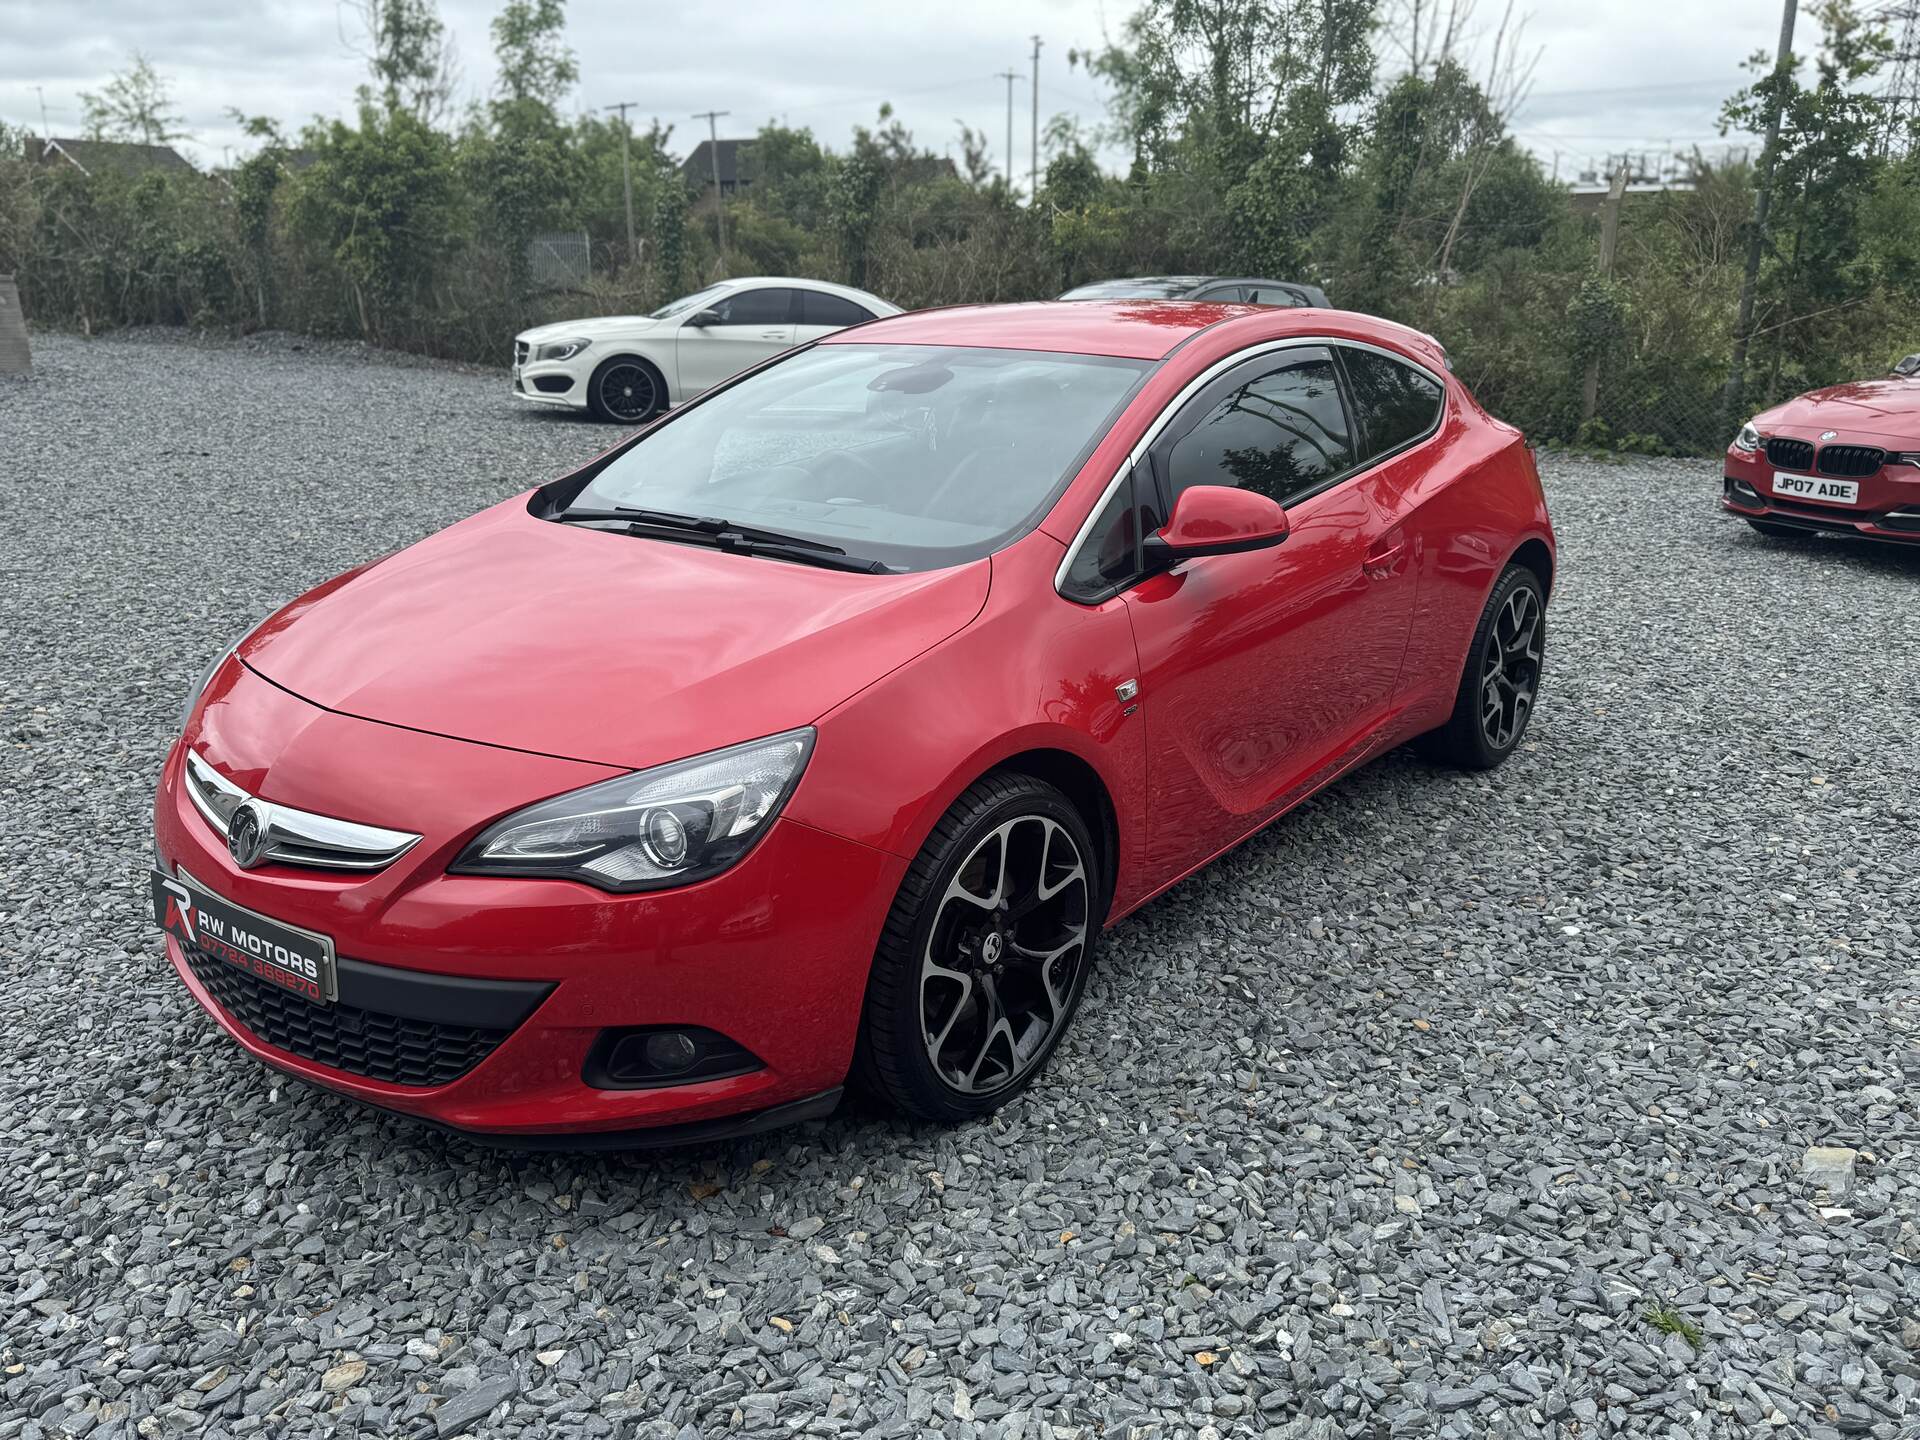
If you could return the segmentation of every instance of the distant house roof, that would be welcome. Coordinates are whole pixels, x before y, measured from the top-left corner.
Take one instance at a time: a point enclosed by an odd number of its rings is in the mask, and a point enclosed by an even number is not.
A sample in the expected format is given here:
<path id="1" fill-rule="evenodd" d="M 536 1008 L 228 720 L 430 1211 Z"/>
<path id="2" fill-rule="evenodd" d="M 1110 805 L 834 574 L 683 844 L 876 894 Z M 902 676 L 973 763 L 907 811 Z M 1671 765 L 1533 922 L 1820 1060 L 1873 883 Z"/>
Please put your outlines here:
<path id="1" fill-rule="evenodd" d="M 197 173 L 189 162 L 170 146 L 144 143 L 66 138 L 51 138 L 44 141 L 31 138 L 25 142 L 25 157 L 45 164 L 70 163 L 87 175 L 110 172 L 131 176 L 157 171 Z"/>
<path id="2" fill-rule="evenodd" d="M 708 140 L 700 141 L 682 165 L 683 173 L 697 184 L 711 185 L 714 180 L 714 157 L 717 152 L 719 182 L 723 189 L 732 189 L 741 181 L 740 164 L 744 149 L 753 143 L 751 139 L 721 139 L 716 142 Z"/>

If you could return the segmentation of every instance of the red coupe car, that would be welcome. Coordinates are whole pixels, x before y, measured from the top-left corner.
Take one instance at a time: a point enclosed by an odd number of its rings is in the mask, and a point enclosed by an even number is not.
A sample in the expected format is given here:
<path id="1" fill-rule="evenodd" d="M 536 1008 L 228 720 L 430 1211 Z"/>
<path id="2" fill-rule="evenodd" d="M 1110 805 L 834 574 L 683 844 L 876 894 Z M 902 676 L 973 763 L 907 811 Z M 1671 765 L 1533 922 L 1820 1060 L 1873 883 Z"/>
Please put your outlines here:
<path id="1" fill-rule="evenodd" d="M 907 1114 L 949 1122 L 986 1112 L 1032 1080 L 1074 1016 L 1101 931 L 1368 758 L 1418 736 L 1438 758 L 1485 769 L 1518 745 L 1537 697 L 1555 550 L 1543 493 L 1523 436 L 1480 409 L 1425 337 L 1380 320 L 1335 311 L 1147 301 L 965 308 L 888 318 L 788 353 L 685 406 L 575 472 L 297 598 L 220 657 L 191 696 L 157 793 L 154 912 L 186 988 L 245 1049 L 283 1072 L 439 1125 L 527 1142 L 645 1144 L 742 1134 L 831 1109 L 851 1074 Z"/>
<path id="2" fill-rule="evenodd" d="M 1885 378 L 1845 383 L 1810 392 L 1760 414 L 1741 429 L 1725 455 L 1722 505 L 1728 511 L 1747 519 L 1756 531 L 1778 538 L 1801 538 L 1820 532 L 1850 533 L 1886 541 L 1920 542 L 1920 356 L 1908 356 Z"/>

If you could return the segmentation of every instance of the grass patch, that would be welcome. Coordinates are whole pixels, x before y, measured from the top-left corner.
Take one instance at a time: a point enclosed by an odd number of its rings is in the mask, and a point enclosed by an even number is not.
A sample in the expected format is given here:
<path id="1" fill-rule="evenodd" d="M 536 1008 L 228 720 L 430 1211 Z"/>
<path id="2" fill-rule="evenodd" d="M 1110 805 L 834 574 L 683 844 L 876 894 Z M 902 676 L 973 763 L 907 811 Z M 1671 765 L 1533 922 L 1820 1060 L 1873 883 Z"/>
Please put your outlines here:
<path id="1" fill-rule="evenodd" d="M 1699 1351 L 1704 1348 L 1704 1334 L 1697 1324 L 1675 1310 L 1655 1304 L 1645 1311 L 1642 1317 L 1652 1328 L 1664 1334 L 1678 1335 L 1685 1339 L 1694 1350 Z"/>

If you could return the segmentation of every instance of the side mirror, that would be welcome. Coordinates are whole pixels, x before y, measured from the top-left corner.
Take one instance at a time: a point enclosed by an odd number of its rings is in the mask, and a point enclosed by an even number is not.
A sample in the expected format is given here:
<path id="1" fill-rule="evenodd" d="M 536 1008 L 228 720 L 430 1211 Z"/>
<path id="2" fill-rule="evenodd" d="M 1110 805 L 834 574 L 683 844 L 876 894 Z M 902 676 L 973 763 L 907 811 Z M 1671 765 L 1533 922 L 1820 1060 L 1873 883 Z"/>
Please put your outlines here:
<path id="1" fill-rule="evenodd" d="M 725 319 L 717 310 L 709 308 L 697 312 L 686 321 L 686 325 L 695 328 L 704 328 L 725 323 Z"/>
<path id="2" fill-rule="evenodd" d="M 1236 487 L 1193 485 L 1178 496 L 1167 525 L 1143 541 L 1148 568 L 1161 571 L 1189 558 L 1245 552 L 1273 547 L 1285 541 L 1291 529 L 1284 509 L 1269 497 Z"/>

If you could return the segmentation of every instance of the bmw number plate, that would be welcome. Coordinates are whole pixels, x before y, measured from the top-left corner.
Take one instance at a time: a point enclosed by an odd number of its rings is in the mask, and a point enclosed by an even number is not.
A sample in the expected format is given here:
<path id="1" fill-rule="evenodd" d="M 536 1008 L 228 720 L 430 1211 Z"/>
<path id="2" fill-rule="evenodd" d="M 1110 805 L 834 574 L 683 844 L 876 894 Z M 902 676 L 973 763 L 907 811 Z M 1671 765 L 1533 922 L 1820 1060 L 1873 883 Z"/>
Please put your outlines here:
<path id="1" fill-rule="evenodd" d="M 1855 480 L 1839 480 L 1814 476 L 1776 472 L 1772 478 L 1772 493 L 1784 497 L 1850 505 L 1858 503 L 1859 482 Z"/>
<path id="2" fill-rule="evenodd" d="M 332 942 L 327 937 L 285 925 L 213 895 L 184 877 L 177 878 L 156 870 L 150 875 L 155 923 L 181 943 L 317 1004 L 330 1004 L 337 999 L 336 965 Z"/>

